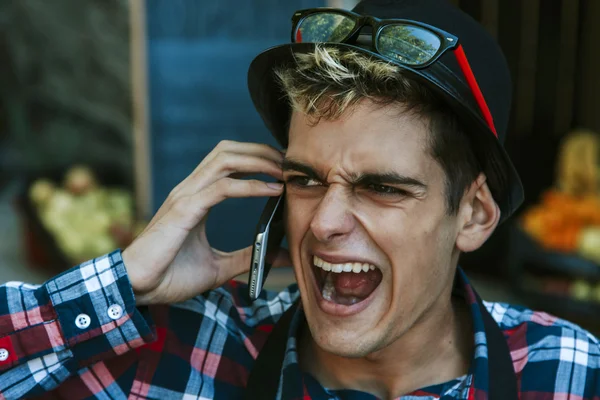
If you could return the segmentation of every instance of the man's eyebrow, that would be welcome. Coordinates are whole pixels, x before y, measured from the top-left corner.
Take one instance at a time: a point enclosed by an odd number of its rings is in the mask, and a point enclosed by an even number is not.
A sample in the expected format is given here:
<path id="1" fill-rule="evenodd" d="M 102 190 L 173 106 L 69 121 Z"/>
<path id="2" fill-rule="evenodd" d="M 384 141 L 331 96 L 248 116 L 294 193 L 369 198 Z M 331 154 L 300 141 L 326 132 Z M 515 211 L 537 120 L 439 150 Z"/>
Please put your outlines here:
<path id="1" fill-rule="evenodd" d="M 407 186 L 423 189 L 427 189 L 427 185 L 424 183 L 414 178 L 402 175 L 393 171 L 378 173 L 359 173 L 352 176 L 352 184 L 357 185 L 366 186 L 370 184 L 389 184 Z M 304 174 L 310 178 L 318 180 L 323 180 L 319 173 L 309 165 L 299 161 L 290 159 L 284 159 L 282 166 L 283 171 L 296 171 Z"/>
<path id="2" fill-rule="evenodd" d="M 427 185 L 424 183 L 414 178 L 402 175 L 392 171 L 388 172 L 380 173 L 361 173 L 353 177 L 353 184 L 358 185 L 380 184 L 384 185 L 389 184 L 407 186 L 423 189 L 427 189 Z"/>
<path id="3" fill-rule="evenodd" d="M 282 165 L 282 171 L 294 171 L 302 173 L 313 179 L 321 180 L 322 177 L 320 175 L 316 170 L 307 164 L 295 160 L 289 159 L 284 159 Z"/>

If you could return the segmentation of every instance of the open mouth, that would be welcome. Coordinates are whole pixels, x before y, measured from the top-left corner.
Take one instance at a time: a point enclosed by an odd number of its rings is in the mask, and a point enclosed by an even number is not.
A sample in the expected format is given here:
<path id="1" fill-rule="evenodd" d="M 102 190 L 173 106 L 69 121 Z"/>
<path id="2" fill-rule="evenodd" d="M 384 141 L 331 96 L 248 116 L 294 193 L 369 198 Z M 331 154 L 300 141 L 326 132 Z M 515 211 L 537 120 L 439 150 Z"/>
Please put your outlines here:
<path id="1" fill-rule="evenodd" d="M 380 284 L 382 279 L 382 274 L 380 269 L 376 266 L 368 263 L 354 262 L 349 262 L 336 264 L 325 261 L 317 256 L 313 256 L 312 270 L 315 277 L 318 288 L 324 300 L 341 305 L 348 306 L 358 304 L 370 296 Z"/>

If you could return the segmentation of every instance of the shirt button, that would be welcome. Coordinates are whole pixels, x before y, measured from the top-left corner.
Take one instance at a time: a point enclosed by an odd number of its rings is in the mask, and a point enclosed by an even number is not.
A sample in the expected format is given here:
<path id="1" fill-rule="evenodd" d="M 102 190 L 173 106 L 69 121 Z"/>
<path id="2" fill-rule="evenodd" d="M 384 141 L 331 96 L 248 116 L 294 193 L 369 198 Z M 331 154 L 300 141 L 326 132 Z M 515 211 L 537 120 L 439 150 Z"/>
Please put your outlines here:
<path id="1" fill-rule="evenodd" d="M 112 304 L 108 309 L 108 315 L 112 320 L 116 320 L 120 318 L 123 314 L 123 310 L 121 306 L 117 304 Z"/>
<path id="2" fill-rule="evenodd" d="M 9 356 L 9 354 L 8 350 L 4 349 L 5 348 L 0 348 L 0 362 L 7 360 Z"/>
<path id="3" fill-rule="evenodd" d="M 84 329 L 88 328 L 91 322 L 91 318 L 86 314 L 79 314 L 76 318 L 75 322 L 76 326 L 80 329 Z"/>

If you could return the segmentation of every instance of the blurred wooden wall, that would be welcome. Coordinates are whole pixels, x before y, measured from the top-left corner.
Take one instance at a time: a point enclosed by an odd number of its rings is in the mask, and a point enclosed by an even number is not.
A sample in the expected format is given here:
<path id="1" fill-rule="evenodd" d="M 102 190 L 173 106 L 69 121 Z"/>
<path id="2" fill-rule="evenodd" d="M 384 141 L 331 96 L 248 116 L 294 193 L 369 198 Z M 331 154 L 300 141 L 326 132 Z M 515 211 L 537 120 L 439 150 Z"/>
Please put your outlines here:
<path id="1" fill-rule="evenodd" d="M 510 129 L 506 145 L 523 179 L 526 191 L 526 204 L 536 202 L 538 194 L 553 183 L 557 147 L 562 136 L 572 128 L 583 127 L 600 132 L 600 18 L 600 0 L 449 0 L 480 21 L 499 42 L 506 55 L 513 79 L 513 105 Z"/>
<path id="2" fill-rule="evenodd" d="M 506 56 L 513 80 L 513 105 L 506 146 L 521 177 L 525 188 L 525 203 L 516 215 L 538 201 L 540 194 L 554 184 L 557 153 L 561 139 L 569 130 L 579 127 L 600 131 L 600 0 L 449 0 L 481 22 L 498 41 Z M 489 241 L 477 252 L 462 255 L 461 265 L 468 270 L 489 275 L 508 276 L 507 260 L 510 224 L 502 224 Z"/>

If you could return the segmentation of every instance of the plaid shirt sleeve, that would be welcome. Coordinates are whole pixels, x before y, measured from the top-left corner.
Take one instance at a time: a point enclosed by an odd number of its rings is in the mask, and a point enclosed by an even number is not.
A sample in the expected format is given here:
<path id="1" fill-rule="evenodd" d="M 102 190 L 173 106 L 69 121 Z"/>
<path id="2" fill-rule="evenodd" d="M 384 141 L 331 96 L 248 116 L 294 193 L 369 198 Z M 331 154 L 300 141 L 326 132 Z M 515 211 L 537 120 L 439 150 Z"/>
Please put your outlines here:
<path id="1" fill-rule="evenodd" d="M 135 307 L 135 298 L 122 261 L 120 250 L 82 264 L 65 272 L 42 285 L 36 286 L 15 282 L 10 282 L 0 287 L 0 399 L 14 399 L 33 396 L 54 389 L 80 369 L 95 362 L 120 355 L 154 340 L 155 336 L 151 318 Z"/>
<path id="2" fill-rule="evenodd" d="M 515 367 L 519 374 L 522 399 L 539 399 L 552 395 L 554 399 L 565 399 L 600 400 L 600 344 L 597 339 L 588 332 L 566 321 L 555 319 L 552 325 L 546 330 L 528 323 L 526 336 L 528 344 L 520 350 L 527 352 L 526 357 L 518 358 Z M 534 317 L 543 317 L 548 315 L 537 313 Z"/>
<path id="3" fill-rule="evenodd" d="M 589 332 L 574 324 L 546 313 L 501 303 L 486 303 L 490 312 L 505 333 L 517 375 L 520 391 L 520 399 L 525 400 L 559 399 L 590 400 L 600 400 L 600 341 Z"/>

